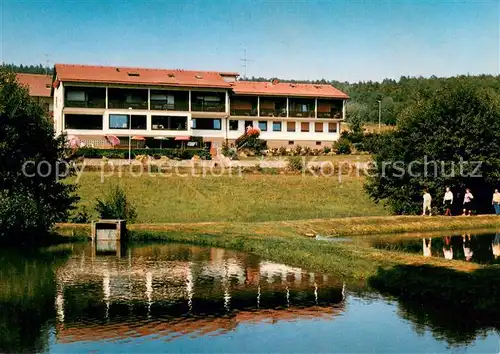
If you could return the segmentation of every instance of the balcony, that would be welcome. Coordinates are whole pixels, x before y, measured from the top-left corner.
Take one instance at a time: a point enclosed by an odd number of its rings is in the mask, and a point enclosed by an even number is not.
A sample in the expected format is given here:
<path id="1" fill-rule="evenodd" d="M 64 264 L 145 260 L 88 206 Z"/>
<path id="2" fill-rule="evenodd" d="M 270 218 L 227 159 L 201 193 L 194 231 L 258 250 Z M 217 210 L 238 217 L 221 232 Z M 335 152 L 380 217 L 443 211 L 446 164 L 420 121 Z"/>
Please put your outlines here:
<path id="1" fill-rule="evenodd" d="M 230 104 L 230 109 L 231 115 L 236 116 L 257 116 L 258 110 L 257 111 L 258 102 L 258 98 L 254 96 L 232 96 Z"/>
<path id="2" fill-rule="evenodd" d="M 289 117 L 293 117 L 314 118 L 316 116 L 315 111 L 315 99 L 297 99 L 291 98 L 289 101 Z"/>
<path id="3" fill-rule="evenodd" d="M 150 95 L 150 109 L 153 110 L 181 111 L 189 111 L 189 93 L 186 91 L 177 91 L 155 90 L 151 90 Z"/>
<path id="4" fill-rule="evenodd" d="M 260 117 L 286 117 L 287 115 L 286 102 L 286 98 L 262 98 L 261 96 L 260 103 Z"/>
<path id="5" fill-rule="evenodd" d="M 340 100 L 326 100 L 318 99 L 318 109 L 317 118 L 338 119 L 343 119 L 343 102 Z"/>
<path id="6" fill-rule="evenodd" d="M 65 107 L 86 108 L 105 108 L 105 99 L 106 93 L 105 88 L 78 87 L 77 87 L 68 86 L 65 91 L 65 101 L 64 103 Z"/>
<path id="7" fill-rule="evenodd" d="M 193 91 L 191 94 L 191 111 L 204 112 L 225 112 L 225 92 L 197 92 Z"/>
<path id="8" fill-rule="evenodd" d="M 148 109 L 148 91 L 141 89 L 128 89 L 108 88 L 108 108 L 112 108 L 125 109 L 129 108 L 138 109 Z"/>

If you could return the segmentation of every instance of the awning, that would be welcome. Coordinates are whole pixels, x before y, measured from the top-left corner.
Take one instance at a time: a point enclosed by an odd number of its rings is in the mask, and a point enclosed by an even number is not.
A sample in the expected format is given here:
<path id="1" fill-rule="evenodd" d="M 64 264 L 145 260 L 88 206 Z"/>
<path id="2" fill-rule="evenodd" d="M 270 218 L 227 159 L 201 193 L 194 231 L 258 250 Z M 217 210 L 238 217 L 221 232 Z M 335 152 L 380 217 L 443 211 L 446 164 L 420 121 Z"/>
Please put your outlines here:
<path id="1" fill-rule="evenodd" d="M 145 138 L 141 136 L 134 136 L 130 139 L 135 140 L 141 141 L 145 140 Z"/>
<path id="2" fill-rule="evenodd" d="M 190 137 L 188 136 L 178 136 L 173 140 L 180 141 L 189 141 L 190 139 Z"/>

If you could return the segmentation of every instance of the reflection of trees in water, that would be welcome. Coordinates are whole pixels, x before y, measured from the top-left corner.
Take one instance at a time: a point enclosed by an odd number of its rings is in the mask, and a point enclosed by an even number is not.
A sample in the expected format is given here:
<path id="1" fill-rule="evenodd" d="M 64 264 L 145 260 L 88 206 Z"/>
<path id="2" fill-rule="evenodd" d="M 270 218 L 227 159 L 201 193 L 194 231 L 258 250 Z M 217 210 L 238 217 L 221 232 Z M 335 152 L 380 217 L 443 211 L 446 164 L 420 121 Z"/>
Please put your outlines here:
<path id="1" fill-rule="evenodd" d="M 451 346 L 463 346 L 471 344 L 480 336 L 486 336 L 489 331 L 495 330 L 500 334 L 500 327 L 487 317 L 478 315 L 477 312 L 462 310 L 458 308 L 446 308 L 442 304 L 432 303 L 425 304 L 408 301 L 400 300 L 398 315 L 411 322 L 414 330 L 420 335 L 424 335 L 426 331 L 430 331 L 435 338 L 439 340 L 444 340 Z"/>
<path id="2" fill-rule="evenodd" d="M 47 322 L 55 317 L 54 305 L 55 291 L 54 264 L 54 255 L 36 253 L 22 254 L 12 250 L 1 250 L 0 256 L 0 352 L 35 352 L 48 351 L 48 329 Z"/>
<path id="3" fill-rule="evenodd" d="M 428 329 L 438 339 L 444 339 L 451 345 L 466 345 L 489 330 L 500 331 L 500 269 L 493 267 L 485 267 L 469 273 L 441 267 L 435 267 L 427 265 L 414 266 L 410 265 L 401 265 L 386 269 L 379 269 L 378 273 L 370 279 L 370 284 L 379 291 L 396 296 L 400 299 L 401 316 L 410 320 L 415 324 L 415 330 L 420 333 Z"/>

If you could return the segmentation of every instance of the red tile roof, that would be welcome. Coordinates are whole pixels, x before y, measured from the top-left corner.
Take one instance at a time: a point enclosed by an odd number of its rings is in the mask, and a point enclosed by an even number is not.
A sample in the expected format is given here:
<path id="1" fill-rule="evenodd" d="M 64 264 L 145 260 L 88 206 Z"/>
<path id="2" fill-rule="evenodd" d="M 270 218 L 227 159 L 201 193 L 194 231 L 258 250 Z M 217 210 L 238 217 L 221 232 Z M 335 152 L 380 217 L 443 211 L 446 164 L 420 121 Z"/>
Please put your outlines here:
<path id="1" fill-rule="evenodd" d="M 30 96 L 41 97 L 51 97 L 51 90 L 52 78 L 51 76 L 35 74 L 30 74 L 18 73 L 16 75 L 18 82 L 23 85 L 28 87 Z"/>
<path id="2" fill-rule="evenodd" d="M 224 80 L 219 72 L 157 69 L 105 66 L 74 65 L 64 64 L 56 64 L 55 67 L 57 77 L 60 81 L 104 83 L 170 86 L 197 87 L 224 88 L 230 88 L 230 85 Z"/>
<path id="3" fill-rule="evenodd" d="M 336 98 L 340 98 L 345 99 L 349 98 L 348 95 L 330 85 L 321 84 L 306 84 L 284 83 L 279 82 L 275 83 L 269 82 L 260 82 L 238 81 L 231 84 L 233 90 L 236 94 L 259 95 L 293 96 L 313 97 Z"/>

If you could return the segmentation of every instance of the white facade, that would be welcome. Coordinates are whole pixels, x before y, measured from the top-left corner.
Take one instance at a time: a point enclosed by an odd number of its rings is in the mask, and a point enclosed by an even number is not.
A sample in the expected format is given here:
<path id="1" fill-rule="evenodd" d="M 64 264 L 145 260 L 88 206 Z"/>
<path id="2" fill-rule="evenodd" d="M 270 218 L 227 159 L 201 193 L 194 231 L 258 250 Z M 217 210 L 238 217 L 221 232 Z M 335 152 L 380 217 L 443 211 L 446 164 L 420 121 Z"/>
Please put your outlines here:
<path id="1" fill-rule="evenodd" d="M 183 90 L 189 92 L 189 104 L 188 111 L 180 111 L 141 109 L 91 108 L 65 107 L 65 88 L 70 86 L 81 87 L 95 87 L 88 84 L 74 84 L 61 82 L 54 90 L 53 98 L 54 102 L 54 127 L 57 135 L 65 133 L 69 135 L 86 136 L 106 135 L 123 136 L 136 135 L 146 137 L 199 137 L 215 140 L 235 140 L 245 132 L 245 122 L 252 121 L 253 127 L 259 127 L 259 122 L 267 122 L 267 130 L 261 129 L 261 140 L 282 141 L 282 145 L 299 144 L 304 141 L 330 143 L 338 139 L 340 135 L 340 123 L 345 117 L 345 104 L 342 108 L 342 119 L 286 117 L 252 116 L 230 116 L 230 90 L 196 88 L 192 90 Z M 191 91 L 225 92 L 225 112 L 200 112 L 191 110 Z M 88 115 L 102 115 L 102 129 L 65 129 L 65 118 L 67 114 Z M 146 129 L 114 129 L 109 126 L 109 118 L 111 114 L 126 115 L 146 115 Z M 152 116 L 187 117 L 187 130 L 165 130 L 153 129 L 152 122 Z M 220 129 L 195 129 L 193 120 L 204 119 L 220 119 Z M 238 121 L 238 130 L 229 130 L 229 120 Z M 281 122 L 281 130 L 273 131 L 273 122 Z M 295 132 L 288 131 L 288 122 L 295 122 Z M 104 107 L 108 107 L 108 86 L 99 86 L 106 89 L 106 103 Z M 151 107 L 150 93 L 151 89 L 147 88 L 148 92 L 148 108 Z M 309 127 L 308 132 L 302 131 L 305 124 Z M 319 124 L 323 125 L 321 131 L 316 131 Z M 123 87 L 127 88 L 146 89 L 142 87 Z M 337 126 L 335 130 L 329 128 L 333 125 Z M 163 88 L 167 90 L 177 90 L 174 88 Z M 315 104 L 317 113 L 317 98 Z M 110 87 L 117 88 L 116 84 Z"/>

